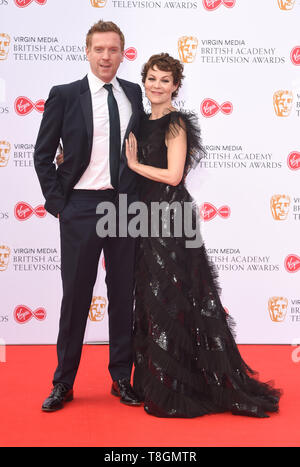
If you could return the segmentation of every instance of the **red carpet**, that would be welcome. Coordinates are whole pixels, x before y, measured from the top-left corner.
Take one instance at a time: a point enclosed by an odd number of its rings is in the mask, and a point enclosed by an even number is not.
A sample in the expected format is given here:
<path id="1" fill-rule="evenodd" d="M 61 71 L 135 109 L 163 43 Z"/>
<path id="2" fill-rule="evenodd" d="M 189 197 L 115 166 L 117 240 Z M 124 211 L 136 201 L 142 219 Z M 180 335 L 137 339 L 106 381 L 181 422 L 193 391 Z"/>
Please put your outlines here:
<path id="1" fill-rule="evenodd" d="M 6 350 L 6 363 L 0 363 L 0 447 L 7 447 L 64 447 L 144 447 L 257 446 L 300 446 L 300 432 L 299 428 L 300 402 L 298 392 L 300 385 L 300 363 L 293 362 L 292 353 L 295 348 L 290 346 L 246 345 L 239 346 L 242 355 L 249 365 L 259 372 L 261 381 L 273 379 L 284 392 L 280 406 L 280 412 L 267 419 L 257 419 L 226 414 L 211 415 L 194 419 L 157 419 L 146 414 L 142 407 L 135 408 L 125 406 L 116 398 L 110 395 L 110 380 L 107 369 L 108 355 L 108 346 L 84 346 L 82 359 L 75 387 L 75 400 L 67 404 L 63 410 L 55 413 L 43 413 L 40 409 L 42 402 L 51 390 L 51 378 L 56 365 L 56 353 L 55 346 L 8 346 Z"/>

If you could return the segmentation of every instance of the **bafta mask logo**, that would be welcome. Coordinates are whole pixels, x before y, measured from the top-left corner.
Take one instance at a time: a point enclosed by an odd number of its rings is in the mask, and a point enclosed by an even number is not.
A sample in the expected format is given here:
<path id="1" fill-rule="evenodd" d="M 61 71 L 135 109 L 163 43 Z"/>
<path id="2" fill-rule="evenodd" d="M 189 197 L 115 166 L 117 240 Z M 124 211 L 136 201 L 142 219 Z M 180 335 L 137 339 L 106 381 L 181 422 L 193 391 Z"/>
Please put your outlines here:
<path id="1" fill-rule="evenodd" d="M 10 37 L 9 35 L 4 33 L 0 33 L 0 60 L 6 60 L 8 56 L 10 43 Z"/>
<path id="2" fill-rule="evenodd" d="M 273 216 L 274 220 L 286 220 L 289 212 L 290 202 L 290 196 L 286 195 L 277 194 L 272 196 L 270 202 L 271 211 Z"/>
<path id="3" fill-rule="evenodd" d="M 269 301 L 268 302 L 268 309 L 270 317 L 273 322 L 283 322 L 285 319 L 287 313 L 288 303 L 288 299 L 284 297 L 270 297 Z"/>
<path id="4" fill-rule="evenodd" d="M 99 322 L 103 320 L 105 315 L 106 305 L 107 307 L 107 301 L 105 297 L 95 296 L 97 297 L 93 297 L 90 308 L 89 313 L 89 319 L 93 322 Z"/>
<path id="5" fill-rule="evenodd" d="M 278 5 L 281 10 L 285 10 L 285 11 L 293 9 L 295 1 L 296 0 L 276 0 L 278 1 Z"/>
<path id="6" fill-rule="evenodd" d="M 291 91 L 283 90 L 279 90 L 274 93 L 273 98 L 273 103 L 275 112 L 277 116 L 281 117 L 285 117 L 289 116 L 292 108 L 293 99 L 293 95 Z"/>
<path id="7" fill-rule="evenodd" d="M 198 40 L 196 37 L 190 36 L 184 36 L 178 39 L 178 49 L 180 60 L 184 63 L 192 63 L 195 59 L 197 51 L 198 45 Z"/>
<path id="8" fill-rule="evenodd" d="M 91 0 L 91 5 L 96 8 L 102 8 L 106 6 L 107 0 Z"/>
<path id="9" fill-rule="evenodd" d="M 9 247 L 4 245 L 0 245 L 0 271 L 4 271 L 7 269 L 9 262 L 10 253 L 10 249 Z"/>
<path id="10" fill-rule="evenodd" d="M 5 141 L 0 141 L 0 167 L 6 167 L 8 163 L 10 154 L 11 146 L 9 142 Z"/>

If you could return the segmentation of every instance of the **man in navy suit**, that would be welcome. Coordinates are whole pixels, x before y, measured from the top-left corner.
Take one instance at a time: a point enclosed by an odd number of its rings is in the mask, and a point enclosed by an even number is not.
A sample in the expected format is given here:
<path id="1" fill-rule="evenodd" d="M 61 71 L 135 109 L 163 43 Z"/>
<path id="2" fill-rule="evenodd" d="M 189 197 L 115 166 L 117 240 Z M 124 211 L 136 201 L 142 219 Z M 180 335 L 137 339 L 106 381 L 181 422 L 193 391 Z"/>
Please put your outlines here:
<path id="1" fill-rule="evenodd" d="M 119 194 L 126 194 L 129 203 L 138 199 L 136 174 L 128 168 L 125 152 L 125 142 L 130 132 L 137 134 L 140 119 L 143 112 L 142 93 L 139 85 L 117 78 L 116 74 L 124 57 L 124 37 L 118 26 L 111 22 L 99 21 L 89 30 L 86 40 L 86 51 L 91 70 L 84 79 L 68 84 L 53 87 L 47 100 L 35 148 L 34 161 L 35 167 L 46 202 L 45 207 L 48 212 L 59 218 L 61 243 L 61 269 L 63 288 L 63 296 L 57 345 L 58 365 L 53 378 L 53 390 L 42 406 L 43 411 L 54 411 L 63 407 L 64 402 L 73 400 L 73 386 L 81 356 L 83 340 L 96 277 L 100 255 L 103 249 L 105 258 L 108 301 L 110 357 L 109 369 L 112 379 L 111 393 L 119 397 L 121 402 L 130 405 L 140 405 L 140 401 L 133 391 L 130 382 L 132 366 L 132 321 L 135 239 L 130 237 L 98 237 L 95 227 L 100 216 L 95 213 L 98 203 L 110 201 L 117 209 Z M 54 161 L 60 140 L 63 145 L 64 160 L 57 170 Z"/>

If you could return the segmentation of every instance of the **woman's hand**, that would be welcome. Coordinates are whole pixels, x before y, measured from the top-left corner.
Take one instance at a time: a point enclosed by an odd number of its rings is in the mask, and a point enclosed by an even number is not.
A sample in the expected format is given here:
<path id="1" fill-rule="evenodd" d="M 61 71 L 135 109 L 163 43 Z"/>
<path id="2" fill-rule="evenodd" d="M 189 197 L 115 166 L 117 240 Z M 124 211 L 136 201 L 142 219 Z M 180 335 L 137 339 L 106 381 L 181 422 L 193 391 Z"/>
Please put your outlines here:
<path id="1" fill-rule="evenodd" d="M 137 154 L 137 141 L 133 133 L 130 133 L 128 139 L 126 139 L 126 154 L 128 166 L 130 169 L 134 170 L 134 169 L 138 163 Z"/>
<path id="2" fill-rule="evenodd" d="M 126 155 L 129 168 L 143 177 L 156 182 L 163 183 L 174 186 L 179 185 L 183 178 L 187 147 L 187 138 L 185 129 L 180 127 L 178 130 L 178 134 L 174 137 L 169 137 L 166 134 L 167 157 L 168 163 L 167 168 L 163 168 L 152 166 L 138 162 L 137 157 L 137 143 L 135 138 L 131 133 L 126 144 Z"/>
<path id="3" fill-rule="evenodd" d="M 64 161 L 64 155 L 62 151 L 61 153 L 56 156 L 56 162 L 58 166 L 62 164 Z"/>

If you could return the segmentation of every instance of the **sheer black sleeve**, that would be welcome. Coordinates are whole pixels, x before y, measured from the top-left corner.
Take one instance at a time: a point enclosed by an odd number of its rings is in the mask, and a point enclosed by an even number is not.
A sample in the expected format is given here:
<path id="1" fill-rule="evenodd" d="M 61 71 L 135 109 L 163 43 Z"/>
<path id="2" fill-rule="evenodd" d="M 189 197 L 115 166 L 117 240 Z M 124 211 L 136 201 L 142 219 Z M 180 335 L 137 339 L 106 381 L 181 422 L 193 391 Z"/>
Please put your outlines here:
<path id="1" fill-rule="evenodd" d="M 204 147 L 202 142 L 201 131 L 198 120 L 198 116 L 193 112 L 171 112 L 168 126 L 166 130 L 168 137 L 176 137 L 178 134 L 180 128 L 182 128 L 186 131 L 187 137 L 187 152 L 184 170 L 184 176 L 186 176 L 191 169 L 195 169 L 199 163 L 202 158 L 206 155 L 206 151 Z"/>

